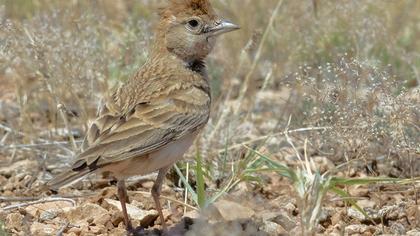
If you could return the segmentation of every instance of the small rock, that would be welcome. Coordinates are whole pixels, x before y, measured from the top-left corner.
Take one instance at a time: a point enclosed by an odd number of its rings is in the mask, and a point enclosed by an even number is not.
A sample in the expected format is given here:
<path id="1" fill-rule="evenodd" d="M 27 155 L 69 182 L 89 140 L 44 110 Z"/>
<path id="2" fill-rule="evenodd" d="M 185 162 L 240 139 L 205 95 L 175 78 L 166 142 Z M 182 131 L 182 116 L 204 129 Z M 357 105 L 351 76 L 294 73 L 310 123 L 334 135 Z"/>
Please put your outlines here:
<path id="1" fill-rule="evenodd" d="M 269 221 L 264 221 L 264 223 L 261 229 L 270 235 L 280 235 L 287 234 L 287 231 L 280 225 L 276 223 Z"/>
<path id="2" fill-rule="evenodd" d="M 366 199 L 361 200 L 357 201 L 357 203 L 360 207 L 365 208 L 375 208 L 377 205 L 374 201 Z"/>
<path id="3" fill-rule="evenodd" d="M 355 219 L 359 220 L 361 222 L 371 222 L 372 220 L 375 222 L 380 222 L 384 220 L 397 220 L 400 215 L 401 211 L 405 210 L 403 205 L 394 205 L 392 206 L 386 206 L 379 210 L 374 209 L 370 208 L 365 208 L 364 210 L 368 216 L 369 217 L 366 217 L 360 212 L 352 208 L 351 207 L 348 211 L 348 216 Z"/>
<path id="4" fill-rule="evenodd" d="M 79 235 L 73 232 L 70 233 L 67 233 L 66 236 L 77 236 Z"/>
<path id="5" fill-rule="evenodd" d="M 150 189 L 153 187 L 154 183 L 155 182 L 150 180 L 148 181 L 144 181 L 141 185 L 143 188 Z"/>
<path id="6" fill-rule="evenodd" d="M 33 222 L 30 228 L 30 230 L 32 235 L 54 235 L 59 229 L 57 226 L 48 224 L 44 224 L 37 222 Z"/>
<path id="7" fill-rule="evenodd" d="M 279 212 L 281 213 L 275 218 L 272 221 L 280 225 L 285 229 L 288 231 L 289 231 L 296 227 L 296 222 L 288 216 L 288 215 L 284 210 L 283 212 Z"/>
<path id="8" fill-rule="evenodd" d="M 404 225 L 398 222 L 393 222 L 390 227 L 392 233 L 396 235 L 402 235 L 406 234 L 406 229 Z"/>
<path id="9" fill-rule="evenodd" d="M 277 217 L 279 213 L 277 212 L 275 212 L 271 210 L 266 210 L 262 212 L 258 212 L 257 215 L 259 217 L 264 221 L 270 221 L 276 217 Z"/>
<path id="10" fill-rule="evenodd" d="M 356 219 L 361 222 L 367 220 L 365 216 L 359 211 L 352 208 L 349 208 L 347 212 L 347 216 L 351 218 Z"/>
<path id="11" fill-rule="evenodd" d="M 322 156 L 318 156 L 310 158 L 313 160 L 313 161 L 317 170 L 313 170 L 316 171 L 320 171 L 321 173 L 325 173 L 326 171 L 335 169 L 335 165 L 334 164 L 329 158 Z"/>
<path id="12" fill-rule="evenodd" d="M 339 212 L 334 213 L 331 218 L 331 225 L 334 226 L 340 223 L 341 222 L 343 222 L 343 216 L 342 212 L 339 211 Z"/>
<path id="13" fill-rule="evenodd" d="M 81 233 L 81 228 L 79 227 L 72 227 L 68 229 L 67 232 L 67 233 L 76 235 L 80 235 Z"/>
<path id="14" fill-rule="evenodd" d="M 239 219 L 248 219 L 252 217 L 255 213 L 252 209 L 244 206 L 232 201 L 224 200 L 220 200 L 213 204 L 223 218 L 228 221 L 231 221 Z"/>
<path id="15" fill-rule="evenodd" d="M 106 213 L 105 213 L 96 217 L 95 218 L 93 221 L 94 224 L 97 225 L 105 225 L 109 222 L 111 221 L 111 216 L 108 212 Z"/>
<path id="16" fill-rule="evenodd" d="M 40 213 L 40 220 L 42 221 L 53 220 L 58 215 L 57 212 L 51 211 L 44 211 Z"/>
<path id="17" fill-rule="evenodd" d="M 89 231 L 95 234 L 96 235 L 100 234 L 105 232 L 105 227 L 103 226 L 90 226 L 89 229 Z"/>
<path id="18" fill-rule="evenodd" d="M 109 233 L 109 235 L 118 236 L 123 236 L 127 235 L 126 230 L 123 228 L 116 228 L 112 229 Z"/>
<path id="19" fill-rule="evenodd" d="M 108 211 L 100 206 L 95 204 L 90 203 L 86 203 L 88 204 L 81 205 L 77 207 L 70 210 L 66 215 L 67 218 L 71 224 L 79 225 L 86 225 L 86 223 L 90 223 L 100 216 L 104 216 L 102 215 L 108 214 Z"/>
<path id="20" fill-rule="evenodd" d="M 52 202 L 48 202 L 29 206 L 24 209 L 28 212 L 28 213 L 34 217 L 38 217 L 38 216 L 43 220 L 50 220 L 55 218 L 58 214 L 59 213 L 63 212 L 63 209 L 69 208 L 73 207 L 72 203 L 67 201 L 56 201 Z"/>
<path id="21" fill-rule="evenodd" d="M 122 222 L 124 221 L 122 212 L 117 210 L 118 209 L 112 209 L 110 210 L 111 216 L 111 223 L 115 226 L 117 226 Z"/>
<path id="22" fill-rule="evenodd" d="M 318 217 L 318 221 L 321 222 L 327 221 L 327 220 L 331 218 L 331 217 L 334 213 L 335 212 L 334 208 L 326 207 L 325 208 L 321 210 L 320 215 Z"/>
<path id="23" fill-rule="evenodd" d="M 345 227 L 345 233 L 346 235 L 350 235 L 357 234 L 355 235 L 362 234 L 363 234 L 369 231 L 369 226 L 365 225 L 362 225 L 359 224 L 355 225 L 349 225 Z"/>
<path id="24" fill-rule="evenodd" d="M 11 213 L 6 216 L 6 220 L 5 225 L 7 225 L 7 228 L 12 229 L 20 229 L 22 228 L 24 216 L 19 213 Z"/>
<path id="25" fill-rule="evenodd" d="M 409 231 L 405 234 L 408 236 L 419 236 L 420 234 L 420 230 L 416 229 L 414 229 Z"/>
<path id="26" fill-rule="evenodd" d="M 363 185 L 354 185 L 349 187 L 349 194 L 354 197 L 368 197 L 369 195 L 369 190 L 367 186 Z"/>
<path id="27" fill-rule="evenodd" d="M 285 211 L 286 209 L 288 214 L 293 214 L 293 213 L 296 209 L 296 208 L 295 204 L 294 204 L 290 202 L 288 203 L 284 206 Z"/>
<path id="28" fill-rule="evenodd" d="M 156 219 L 158 216 L 158 212 L 155 210 L 150 210 L 148 211 L 142 210 L 136 207 L 131 204 L 126 204 L 127 210 L 128 215 L 133 219 L 140 220 L 142 225 L 147 223 L 143 221 L 151 222 L 151 218 Z M 106 202 L 115 207 L 121 211 L 122 211 L 121 205 L 120 202 L 112 199 L 105 199 Z"/>
<path id="29" fill-rule="evenodd" d="M 199 212 L 196 210 L 192 210 L 187 212 L 183 215 L 183 217 L 194 218 L 192 219 L 196 218 L 199 218 L 200 216 Z"/>

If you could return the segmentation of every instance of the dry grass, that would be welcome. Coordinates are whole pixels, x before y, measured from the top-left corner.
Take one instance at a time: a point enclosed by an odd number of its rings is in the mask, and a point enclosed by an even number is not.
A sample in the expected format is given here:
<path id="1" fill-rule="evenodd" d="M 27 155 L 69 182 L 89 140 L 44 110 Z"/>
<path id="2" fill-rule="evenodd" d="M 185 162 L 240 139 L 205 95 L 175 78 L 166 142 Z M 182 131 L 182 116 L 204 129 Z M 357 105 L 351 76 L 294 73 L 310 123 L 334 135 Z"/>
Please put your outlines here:
<path id="1" fill-rule="evenodd" d="M 285 130 L 309 128 L 303 132 L 294 132 L 289 134 L 299 153 L 305 150 L 308 157 L 327 157 L 336 167 L 331 173 L 349 177 L 372 175 L 414 179 L 420 175 L 419 97 L 420 69 L 420 2 L 415 0 L 397 1 L 344 1 L 339 4 L 335 1 L 214 0 L 215 5 L 221 14 L 241 25 L 242 31 L 226 36 L 221 40 L 208 62 L 212 82 L 215 105 L 209 125 L 189 155 L 199 152 L 203 158 L 203 165 L 207 192 L 231 190 L 241 181 L 251 184 L 266 184 L 259 174 L 246 174 L 252 158 L 241 144 L 247 144 L 282 161 L 296 158 L 296 152 L 287 151 L 290 146 L 284 134 Z M 41 169 L 31 171 L 42 181 L 51 176 L 50 172 L 67 165 L 76 149 L 70 141 L 74 137 L 76 145 L 83 135 L 88 119 L 93 117 L 100 99 L 106 91 L 135 73 L 147 56 L 147 48 L 151 43 L 155 8 L 159 5 L 153 1 L 110 1 L 0 0 L 0 159 L 2 164 L 28 159 L 41 163 Z M 416 193 L 418 184 L 413 180 L 412 187 Z M 306 138 L 308 142 L 307 148 L 303 148 Z"/>

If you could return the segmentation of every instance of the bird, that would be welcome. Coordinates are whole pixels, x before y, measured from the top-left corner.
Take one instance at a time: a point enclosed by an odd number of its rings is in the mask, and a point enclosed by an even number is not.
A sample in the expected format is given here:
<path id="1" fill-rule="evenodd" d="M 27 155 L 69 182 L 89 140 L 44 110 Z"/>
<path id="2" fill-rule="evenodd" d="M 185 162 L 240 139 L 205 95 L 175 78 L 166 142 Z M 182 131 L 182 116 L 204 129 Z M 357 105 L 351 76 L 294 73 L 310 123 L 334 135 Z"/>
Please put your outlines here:
<path id="1" fill-rule="evenodd" d="M 78 181 L 93 173 L 108 174 L 117 180 L 117 193 L 121 206 L 125 225 L 128 233 L 134 230 L 127 212 L 127 192 L 125 182 L 128 177 L 158 172 L 157 177 L 151 189 L 151 195 L 155 203 L 163 230 L 167 230 L 159 199 L 163 182 L 166 174 L 175 163 L 182 158 L 209 120 L 212 100 L 209 79 L 205 59 L 212 51 L 219 36 L 241 28 L 230 21 L 218 16 L 212 6 L 209 0 L 166 0 L 165 5 L 158 9 L 159 20 L 155 27 L 155 36 L 146 61 L 132 77 L 111 91 L 105 96 L 96 116 L 89 125 L 83 142 L 72 166 L 48 182 L 49 189 L 55 190 Z"/>

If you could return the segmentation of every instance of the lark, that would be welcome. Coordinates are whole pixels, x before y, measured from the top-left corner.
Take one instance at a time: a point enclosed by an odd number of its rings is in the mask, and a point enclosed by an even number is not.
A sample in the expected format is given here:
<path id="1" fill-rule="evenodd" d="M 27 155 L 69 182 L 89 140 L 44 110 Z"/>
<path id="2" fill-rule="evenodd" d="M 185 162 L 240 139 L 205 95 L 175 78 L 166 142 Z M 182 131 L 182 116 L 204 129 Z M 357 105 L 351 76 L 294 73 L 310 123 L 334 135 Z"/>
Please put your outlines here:
<path id="1" fill-rule="evenodd" d="M 100 108 L 96 118 L 90 125 L 80 152 L 71 168 L 49 182 L 50 189 L 57 189 L 71 184 L 92 173 L 107 173 L 117 179 L 117 192 L 121 205 L 126 227 L 129 232 L 133 230 L 126 208 L 127 194 L 125 181 L 128 177 L 147 174 L 158 171 L 157 178 L 151 190 L 151 194 L 155 203 L 164 231 L 166 227 L 159 198 L 162 184 L 166 174 L 173 164 L 182 158 L 209 119 L 211 103 L 211 94 L 205 59 L 213 49 L 219 35 L 239 29 L 237 25 L 219 17 L 215 12 L 208 0 L 167 0 L 166 7 L 159 9 L 160 19 L 155 29 L 155 39 L 146 62 L 133 77 L 106 96 L 104 104 Z"/>

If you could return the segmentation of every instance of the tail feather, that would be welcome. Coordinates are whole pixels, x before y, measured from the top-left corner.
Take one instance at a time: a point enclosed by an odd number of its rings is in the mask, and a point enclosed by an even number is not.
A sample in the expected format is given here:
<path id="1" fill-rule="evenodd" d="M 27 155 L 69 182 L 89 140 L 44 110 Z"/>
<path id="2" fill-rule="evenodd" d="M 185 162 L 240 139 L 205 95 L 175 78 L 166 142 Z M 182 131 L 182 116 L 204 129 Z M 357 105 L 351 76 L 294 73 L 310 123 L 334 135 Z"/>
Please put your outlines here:
<path id="1" fill-rule="evenodd" d="M 78 171 L 76 171 L 70 170 L 56 176 L 50 181 L 48 183 L 49 188 L 53 190 L 57 190 L 62 187 L 68 186 L 76 182 L 85 177 L 90 173 L 94 171 L 88 168 Z"/>

